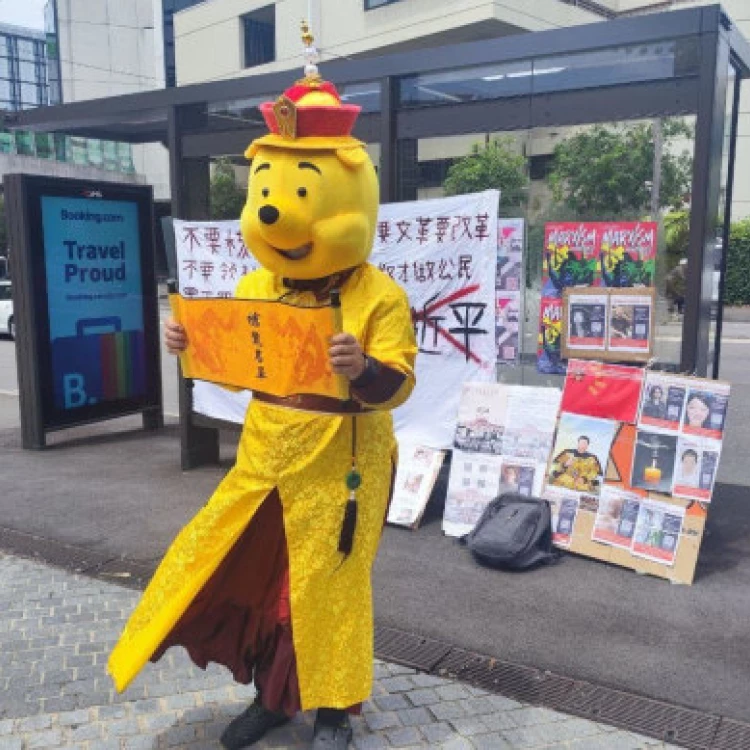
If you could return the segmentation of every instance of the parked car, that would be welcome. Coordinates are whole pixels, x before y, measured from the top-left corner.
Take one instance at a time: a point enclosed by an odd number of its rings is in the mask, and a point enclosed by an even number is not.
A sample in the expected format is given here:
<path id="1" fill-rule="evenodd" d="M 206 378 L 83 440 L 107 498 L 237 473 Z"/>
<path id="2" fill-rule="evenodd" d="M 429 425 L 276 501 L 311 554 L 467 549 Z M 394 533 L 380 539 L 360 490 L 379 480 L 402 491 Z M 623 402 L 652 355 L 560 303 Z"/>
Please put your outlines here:
<path id="1" fill-rule="evenodd" d="M 13 304 L 11 290 L 11 282 L 0 280 L 0 334 L 7 334 L 11 339 L 15 339 L 15 326 Z"/>

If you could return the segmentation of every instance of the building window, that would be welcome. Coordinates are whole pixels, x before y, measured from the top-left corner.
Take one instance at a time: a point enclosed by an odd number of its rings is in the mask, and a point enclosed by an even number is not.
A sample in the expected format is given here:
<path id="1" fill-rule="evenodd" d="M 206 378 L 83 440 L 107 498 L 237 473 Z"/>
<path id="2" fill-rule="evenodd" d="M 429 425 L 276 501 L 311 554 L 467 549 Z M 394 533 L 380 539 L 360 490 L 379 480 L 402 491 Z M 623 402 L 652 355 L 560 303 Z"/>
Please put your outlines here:
<path id="1" fill-rule="evenodd" d="M 244 37 L 244 64 L 246 68 L 273 62 L 276 58 L 275 31 L 275 5 L 268 5 L 242 17 Z"/>
<path id="2" fill-rule="evenodd" d="M 374 9 L 399 2 L 401 0 L 364 0 L 364 7 L 366 11 Z"/>

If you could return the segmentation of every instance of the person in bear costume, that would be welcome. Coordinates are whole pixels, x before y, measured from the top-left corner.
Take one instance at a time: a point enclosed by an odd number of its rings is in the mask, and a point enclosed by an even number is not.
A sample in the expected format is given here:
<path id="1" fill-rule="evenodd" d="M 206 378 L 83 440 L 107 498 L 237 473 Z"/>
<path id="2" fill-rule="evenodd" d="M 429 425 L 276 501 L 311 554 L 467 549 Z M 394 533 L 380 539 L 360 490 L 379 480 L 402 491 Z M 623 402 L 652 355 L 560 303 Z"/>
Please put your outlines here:
<path id="1" fill-rule="evenodd" d="M 176 537 L 129 620 L 109 659 L 109 670 L 119 692 L 125 689 L 148 661 L 157 661 L 170 646 L 182 645 L 199 667 L 215 661 L 227 667 L 237 682 L 256 684 L 255 702 L 229 725 L 220 741 L 229 750 L 250 745 L 301 710 L 317 709 L 312 747 L 345 750 L 352 738 L 349 717 L 371 693 L 373 674 L 373 629 L 371 571 L 388 509 L 397 451 L 390 410 L 406 401 L 414 386 L 415 341 L 407 295 L 392 279 L 367 262 L 375 234 L 378 205 L 377 175 L 363 144 L 350 135 L 360 108 L 342 102 L 334 86 L 320 78 L 314 65 L 308 64 L 305 76 L 276 100 L 259 107 L 271 132 L 252 143 L 245 155 L 251 160 L 247 201 L 241 217 L 242 237 L 263 267 L 241 278 L 236 296 L 318 306 L 340 297 L 343 327 L 330 341 L 329 364 L 347 386 L 341 399 L 299 393 L 282 399 L 255 390 L 247 413 L 234 465 L 206 505 Z M 174 320 L 167 322 L 165 338 L 170 352 L 179 353 L 189 346 L 189 334 Z"/>

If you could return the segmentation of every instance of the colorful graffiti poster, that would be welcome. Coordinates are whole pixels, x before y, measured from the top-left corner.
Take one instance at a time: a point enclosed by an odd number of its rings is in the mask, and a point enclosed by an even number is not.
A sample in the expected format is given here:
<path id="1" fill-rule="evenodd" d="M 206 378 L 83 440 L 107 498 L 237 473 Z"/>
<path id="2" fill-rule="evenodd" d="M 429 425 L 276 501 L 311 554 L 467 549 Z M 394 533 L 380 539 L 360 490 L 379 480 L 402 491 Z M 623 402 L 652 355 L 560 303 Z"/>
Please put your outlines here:
<path id="1" fill-rule="evenodd" d="M 562 297 L 564 289 L 574 287 L 589 288 L 602 285 L 599 274 L 599 231 L 597 223 L 548 223 L 545 227 L 542 279 L 542 293 L 537 368 L 539 372 L 550 374 L 564 374 L 566 366 L 561 354 L 562 338 Z"/>
<path id="2" fill-rule="evenodd" d="M 653 222 L 613 222 L 599 224 L 600 247 L 599 252 L 601 278 L 604 286 L 622 288 L 642 286 L 653 287 L 657 246 L 657 224 Z"/>
<path id="3" fill-rule="evenodd" d="M 537 368 L 539 372 L 549 374 L 564 374 L 566 370 L 565 362 L 562 358 L 561 350 L 563 305 L 562 299 L 553 297 L 544 297 L 541 302 L 538 342 Z"/>
<path id="4" fill-rule="evenodd" d="M 562 290 L 571 287 L 587 287 L 600 286 L 599 273 L 599 246 L 600 232 L 598 223 L 548 223 L 545 228 L 543 275 L 543 285 L 542 292 L 544 297 L 562 297 Z"/>

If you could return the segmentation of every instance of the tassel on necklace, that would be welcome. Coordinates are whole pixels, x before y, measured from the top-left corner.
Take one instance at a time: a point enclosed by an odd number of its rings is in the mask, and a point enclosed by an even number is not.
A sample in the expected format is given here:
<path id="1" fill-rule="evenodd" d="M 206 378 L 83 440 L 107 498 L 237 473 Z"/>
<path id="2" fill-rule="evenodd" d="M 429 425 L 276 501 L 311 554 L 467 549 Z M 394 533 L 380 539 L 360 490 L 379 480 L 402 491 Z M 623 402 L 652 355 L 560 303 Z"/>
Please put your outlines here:
<path id="1" fill-rule="evenodd" d="M 351 467 L 346 477 L 346 485 L 349 491 L 349 497 L 347 501 L 339 541 L 338 549 L 346 558 L 352 551 L 357 522 L 358 508 L 357 491 L 361 484 L 361 476 L 357 467 L 357 425 L 356 416 L 352 416 L 352 450 Z"/>

